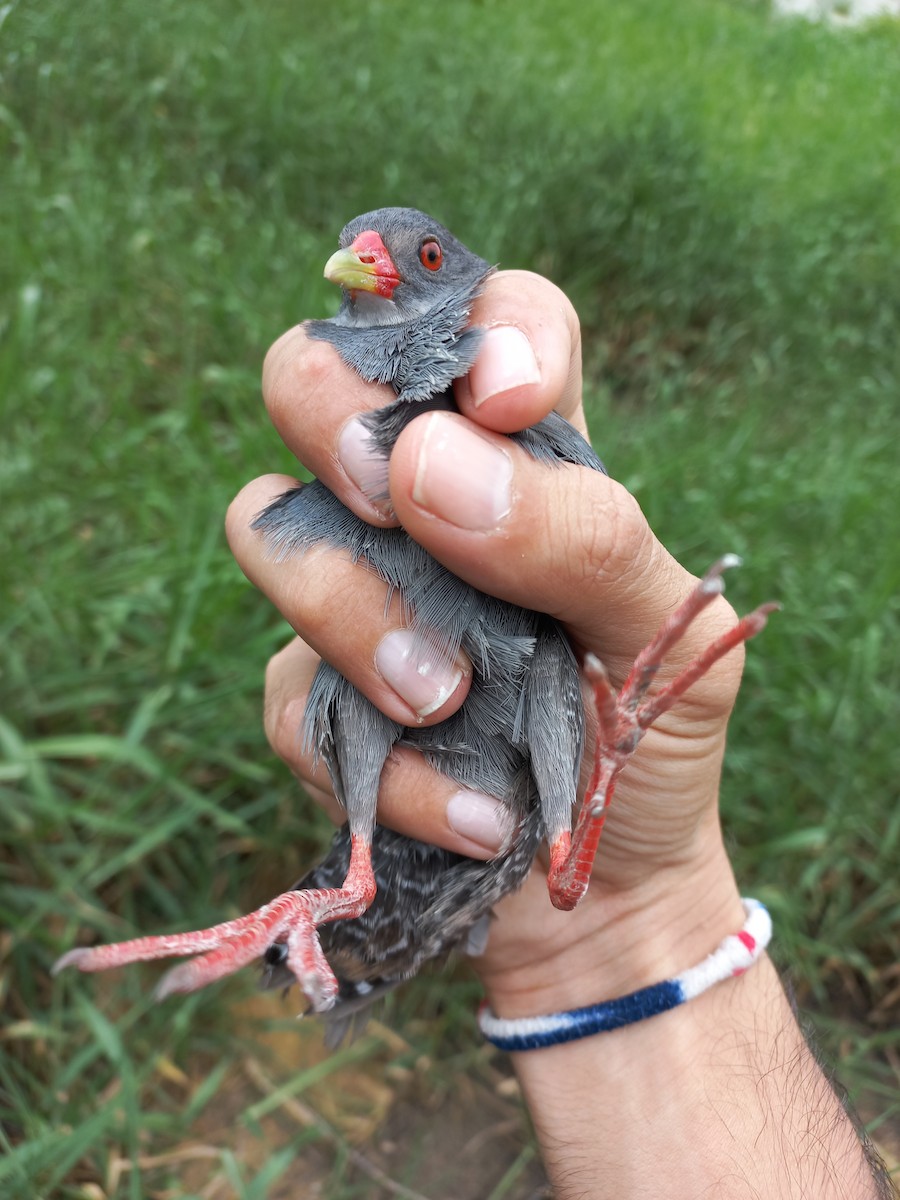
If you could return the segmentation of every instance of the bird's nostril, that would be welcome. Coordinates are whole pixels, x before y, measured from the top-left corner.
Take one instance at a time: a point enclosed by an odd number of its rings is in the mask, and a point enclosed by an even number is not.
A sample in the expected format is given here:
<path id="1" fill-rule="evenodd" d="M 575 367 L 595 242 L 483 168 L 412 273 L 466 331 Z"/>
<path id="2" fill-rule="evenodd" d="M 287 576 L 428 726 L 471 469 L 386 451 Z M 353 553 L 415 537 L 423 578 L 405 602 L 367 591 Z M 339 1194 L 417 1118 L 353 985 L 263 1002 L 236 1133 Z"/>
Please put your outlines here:
<path id="1" fill-rule="evenodd" d="M 370 253 L 368 254 L 359 254 L 359 261 L 364 264 L 376 264 L 376 259 L 374 255 Z"/>

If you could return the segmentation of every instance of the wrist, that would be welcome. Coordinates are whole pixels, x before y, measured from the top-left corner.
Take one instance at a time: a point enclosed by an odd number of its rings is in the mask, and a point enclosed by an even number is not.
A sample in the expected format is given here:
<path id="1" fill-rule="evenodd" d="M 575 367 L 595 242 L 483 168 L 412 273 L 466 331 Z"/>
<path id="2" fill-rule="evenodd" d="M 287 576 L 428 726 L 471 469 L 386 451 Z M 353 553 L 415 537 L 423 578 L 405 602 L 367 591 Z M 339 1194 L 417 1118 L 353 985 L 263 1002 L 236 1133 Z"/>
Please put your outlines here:
<path id="1" fill-rule="evenodd" d="M 535 875 L 508 905 L 540 912 L 540 933 L 525 943 L 506 944 L 495 954 L 489 944 L 487 956 L 476 964 L 484 982 L 488 1002 L 495 1015 L 506 1018 L 527 1017 L 568 1010 L 612 999 L 674 977 L 704 958 L 728 935 L 741 927 L 745 919 L 739 892 L 719 837 L 708 855 L 694 862 L 690 868 L 661 868 L 640 885 L 624 891 L 613 891 L 597 880 L 580 906 L 570 914 L 539 908 L 538 889 L 545 888 L 545 881 Z M 522 913 L 497 914 L 520 923 Z"/>

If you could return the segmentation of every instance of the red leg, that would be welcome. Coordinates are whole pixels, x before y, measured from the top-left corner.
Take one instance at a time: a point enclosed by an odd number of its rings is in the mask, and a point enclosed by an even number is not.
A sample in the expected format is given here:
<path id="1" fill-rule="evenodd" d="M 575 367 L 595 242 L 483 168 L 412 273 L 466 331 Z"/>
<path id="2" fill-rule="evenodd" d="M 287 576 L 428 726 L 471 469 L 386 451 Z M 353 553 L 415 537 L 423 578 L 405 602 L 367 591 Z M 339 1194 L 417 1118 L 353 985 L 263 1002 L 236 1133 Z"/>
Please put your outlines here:
<path id="1" fill-rule="evenodd" d="M 627 763 L 647 729 L 723 656 L 764 629 L 768 615 L 779 606 L 766 603 L 746 616 L 690 663 L 673 681 L 650 698 L 646 695 L 669 650 L 681 639 L 698 614 L 724 590 L 722 572 L 741 563 L 737 556 L 727 555 L 713 565 L 684 603 L 667 619 L 654 639 L 638 656 L 620 692 L 616 695 L 598 658 L 588 654 L 584 671 L 593 687 L 598 723 L 593 771 L 574 832 L 561 834 L 550 847 L 549 891 L 553 906 L 567 911 L 575 907 L 588 888 L 595 855 L 619 774 Z"/>
<path id="2" fill-rule="evenodd" d="M 54 973 L 73 965 L 82 971 L 98 971 L 135 962 L 167 957 L 200 954 L 169 972 L 159 983 L 156 993 L 159 998 L 175 993 L 193 991 L 233 973 L 263 954 L 272 941 L 286 940 L 288 947 L 287 963 L 316 1011 L 325 1011 L 334 1004 L 339 986 L 319 944 L 316 927 L 327 922 L 358 917 L 372 904 L 376 888 L 371 862 L 371 842 L 354 835 L 347 875 L 341 888 L 286 892 L 252 914 L 207 929 L 174 935 L 142 938 L 115 944 L 75 949 L 62 956 L 52 969 Z"/>

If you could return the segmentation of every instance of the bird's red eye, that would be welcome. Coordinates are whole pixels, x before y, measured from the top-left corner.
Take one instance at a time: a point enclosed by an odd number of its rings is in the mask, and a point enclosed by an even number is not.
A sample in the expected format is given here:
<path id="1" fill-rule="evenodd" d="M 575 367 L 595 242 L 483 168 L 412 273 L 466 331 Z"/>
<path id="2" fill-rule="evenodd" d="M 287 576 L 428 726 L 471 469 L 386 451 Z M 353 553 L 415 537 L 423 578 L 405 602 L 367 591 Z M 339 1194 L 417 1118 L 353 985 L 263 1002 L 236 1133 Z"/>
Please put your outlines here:
<path id="1" fill-rule="evenodd" d="M 420 259 L 422 263 L 428 270 L 435 271 L 439 270 L 442 264 L 443 254 L 440 244 L 436 240 L 428 239 L 422 245 L 420 251 Z"/>

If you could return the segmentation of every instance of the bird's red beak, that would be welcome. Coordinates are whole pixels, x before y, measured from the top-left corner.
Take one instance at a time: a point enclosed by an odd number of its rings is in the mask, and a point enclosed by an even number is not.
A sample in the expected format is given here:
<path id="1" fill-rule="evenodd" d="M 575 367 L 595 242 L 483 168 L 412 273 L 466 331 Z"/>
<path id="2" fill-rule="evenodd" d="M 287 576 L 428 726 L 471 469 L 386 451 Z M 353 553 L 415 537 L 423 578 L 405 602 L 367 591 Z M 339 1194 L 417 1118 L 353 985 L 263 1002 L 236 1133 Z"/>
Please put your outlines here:
<path id="1" fill-rule="evenodd" d="M 401 279 L 390 255 L 380 235 L 372 229 L 361 233 L 348 248 L 338 250 L 327 262 L 324 272 L 325 278 L 351 292 L 366 292 L 390 300 Z"/>

